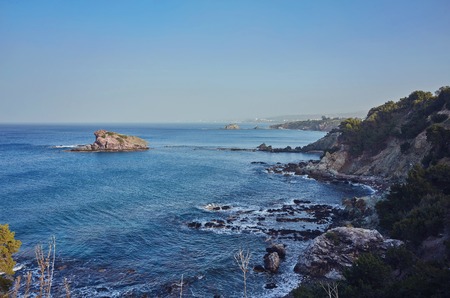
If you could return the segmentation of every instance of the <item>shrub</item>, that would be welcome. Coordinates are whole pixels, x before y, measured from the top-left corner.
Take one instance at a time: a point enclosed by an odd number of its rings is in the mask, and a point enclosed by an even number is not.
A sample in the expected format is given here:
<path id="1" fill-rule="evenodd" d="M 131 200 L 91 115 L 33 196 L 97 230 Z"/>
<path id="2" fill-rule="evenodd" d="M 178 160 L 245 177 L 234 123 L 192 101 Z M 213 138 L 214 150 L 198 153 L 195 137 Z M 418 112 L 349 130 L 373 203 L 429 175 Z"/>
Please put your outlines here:
<path id="1" fill-rule="evenodd" d="M 392 186 L 391 191 L 386 200 L 379 202 L 376 206 L 380 221 L 380 226 L 384 229 L 391 232 L 391 235 L 400 239 L 410 241 L 416 245 L 429 236 L 435 236 L 444 230 L 445 218 L 450 211 L 450 168 L 447 166 L 440 165 L 431 167 L 426 170 L 420 167 L 416 167 L 411 170 L 405 184 L 399 184 Z"/>

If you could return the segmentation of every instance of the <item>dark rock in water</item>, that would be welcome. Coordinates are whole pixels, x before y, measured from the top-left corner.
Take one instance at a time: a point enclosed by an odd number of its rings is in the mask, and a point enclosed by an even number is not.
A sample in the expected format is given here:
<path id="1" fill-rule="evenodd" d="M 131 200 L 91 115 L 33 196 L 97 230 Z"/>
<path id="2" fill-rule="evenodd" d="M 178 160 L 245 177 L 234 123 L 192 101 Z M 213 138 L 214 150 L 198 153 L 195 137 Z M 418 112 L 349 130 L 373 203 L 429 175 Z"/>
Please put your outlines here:
<path id="1" fill-rule="evenodd" d="M 263 143 L 257 147 L 257 150 L 262 151 L 268 152 L 272 152 L 272 146 L 268 146 L 264 143 Z"/>
<path id="2" fill-rule="evenodd" d="M 251 162 L 251 164 L 256 164 L 265 165 L 268 163 L 259 161 L 253 161 L 255 162 Z"/>
<path id="3" fill-rule="evenodd" d="M 280 264 L 280 258 L 278 254 L 279 253 L 273 252 L 272 253 L 266 254 L 264 257 L 264 266 L 266 270 L 272 273 L 276 273 L 278 271 Z"/>
<path id="4" fill-rule="evenodd" d="M 258 152 L 259 151 L 275 153 L 297 153 L 302 152 L 300 147 L 296 147 L 294 150 L 292 147 L 288 146 L 284 148 L 274 148 L 270 145 L 268 146 L 264 143 L 263 143 L 257 147 Z"/>
<path id="5" fill-rule="evenodd" d="M 312 202 L 308 200 L 300 200 L 296 199 L 292 202 L 295 202 L 293 203 L 297 205 L 304 204 L 309 204 Z"/>
<path id="6" fill-rule="evenodd" d="M 210 211 L 224 211 L 232 209 L 232 207 L 228 205 L 220 206 L 222 205 L 212 204 L 208 204 L 203 207 L 203 208 Z"/>
<path id="7" fill-rule="evenodd" d="M 190 228 L 194 228 L 197 229 L 201 228 L 201 223 L 197 222 L 190 222 L 192 223 L 188 223 L 188 227 Z"/>
<path id="8" fill-rule="evenodd" d="M 226 227 L 225 222 L 224 220 L 212 220 L 206 223 L 205 223 L 204 227 L 207 228 L 224 228 Z"/>
<path id="9" fill-rule="evenodd" d="M 285 246 L 284 244 L 273 244 L 267 248 L 266 247 L 266 251 L 270 254 L 274 252 L 276 252 L 281 259 L 284 259 L 286 255 L 286 251 Z"/>
<path id="10" fill-rule="evenodd" d="M 256 272 L 261 272 L 259 273 L 264 272 L 266 271 L 264 267 L 261 265 L 257 265 L 252 269 Z"/>
<path id="11" fill-rule="evenodd" d="M 278 222 L 317 222 L 318 220 L 314 218 L 289 218 L 277 217 L 276 220 Z"/>
<path id="12" fill-rule="evenodd" d="M 277 285 L 274 283 L 269 283 L 265 285 L 265 288 L 268 289 L 273 289 L 277 288 Z"/>

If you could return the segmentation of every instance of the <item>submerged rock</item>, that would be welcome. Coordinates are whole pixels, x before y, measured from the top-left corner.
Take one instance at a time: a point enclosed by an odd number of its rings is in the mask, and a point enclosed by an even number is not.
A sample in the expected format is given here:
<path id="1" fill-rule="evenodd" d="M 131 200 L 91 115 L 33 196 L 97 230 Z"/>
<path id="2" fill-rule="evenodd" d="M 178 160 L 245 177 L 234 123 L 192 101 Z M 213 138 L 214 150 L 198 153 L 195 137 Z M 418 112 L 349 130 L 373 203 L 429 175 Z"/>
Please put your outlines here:
<path id="1" fill-rule="evenodd" d="M 265 285 L 265 288 L 268 289 L 273 289 L 277 288 L 277 285 L 274 283 L 269 283 Z"/>
<path id="2" fill-rule="evenodd" d="M 257 265 L 255 266 L 254 266 L 253 270 L 256 272 L 262 273 L 260 272 L 265 272 L 265 268 L 261 265 Z"/>
<path id="3" fill-rule="evenodd" d="M 138 137 L 134 136 L 123 135 L 118 133 L 104 130 L 97 130 L 94 134 L 97 140 L 92 144 L 84 145 L 73 148 L 71 151 L 94 152 L 111 152 L 130 151 L 134 151 L 149 150 L 148 142 Z"/>

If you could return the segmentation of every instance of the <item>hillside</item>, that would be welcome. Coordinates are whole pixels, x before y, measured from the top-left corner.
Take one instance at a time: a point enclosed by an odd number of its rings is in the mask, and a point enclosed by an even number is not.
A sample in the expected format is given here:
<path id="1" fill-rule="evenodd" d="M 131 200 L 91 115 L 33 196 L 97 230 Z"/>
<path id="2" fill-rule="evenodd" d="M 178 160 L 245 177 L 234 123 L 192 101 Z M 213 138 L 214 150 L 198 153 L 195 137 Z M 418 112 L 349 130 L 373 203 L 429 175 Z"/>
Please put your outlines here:
<path id="1" fill-rule="evenodd" d="M 426 167 L 436 164 L 449 164 L 450 158 L 450 87 L 442 87 L 434 95 L 430 92 L 416 91 L 396 102 L 390 101 L 369 111 L 366 119 L 349 118 L 342 122 L 339 127 L 317 142 L 308 146 L 308 150 L 314 150 L 316 145 L 327 143 L 331 144 L 324 151 L 326 152 L 320 162 L 309 169 L 336 174 L 383 177 L 389 180 L 404 180 L 412 167 L 417 164 L 421 164 Z M 332 142 L 325 142 L 331 138 Z"/>
<path id="2" fill-rule="evenodd" d="M 311 119 L 299 121 L 295 121 L 278 124 L 269 126 L 272 129 L 292 129 L 303 130 L 326 131 L 328 132 L 334 129 L 336 129 L 345 118 L 330 118 L 323 116 L 321 119 L 315 119 L 311 120 Z"/>
<path id="3" fill-rule="evenodd" d="M 296 267 L 299 271 L 319 279 L 310 279 L 290 294 L 295 298 L 324 297 L 324 290 L 329 296 L 346 298 L 370 297 L 447 297 L 449 292 L 450 228 L 450 87 L 442 87 L 434 95 L 429 92 L 417 91 L 396 102 L 391 101 L 370 110 L 365 120 L 349 119 L 342 122 L 338 128 L 319 141 L 307 146 L 310 150 L 329 145 L 320 163 L 307 166 L 309 173 L 324 173 L 332 177 L 351 175 L 381 176 L 390 182 L 389 190 L 380 197 L 374 196 L 375 208 L 371 210 L 368 198 L 353 198 L 350 203 L 343 201 L 350 215 L 360 214 L 362 220 L 375 213 L 374 227 L 387 237 L 392 237 L 387 242 L 395 245 L 379 250 L 365 237 L 348 238 L 351 233 L 378 234 L 376 230 L 360 229 L 348 226 L 364 224 L 364 221 L 355 220 L 349 217 L 345 227 L 335 228 L 316 238 L 311 246 L 307 248 L 307 256 L 301 256 Z M 334 270 L 331 275 L 323 274 L 341 264 L 346 266 Z M 383 243 L 381 235 L 376 242 Z"/>

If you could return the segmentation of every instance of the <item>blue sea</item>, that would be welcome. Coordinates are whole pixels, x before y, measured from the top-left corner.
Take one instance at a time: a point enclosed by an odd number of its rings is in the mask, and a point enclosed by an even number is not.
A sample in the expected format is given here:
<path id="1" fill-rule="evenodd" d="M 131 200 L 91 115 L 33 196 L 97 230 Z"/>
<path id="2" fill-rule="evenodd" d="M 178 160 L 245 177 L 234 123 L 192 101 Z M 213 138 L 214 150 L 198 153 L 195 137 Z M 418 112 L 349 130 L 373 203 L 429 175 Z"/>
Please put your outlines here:
<path id="1" fill-rule="evenodd" d="M 181 290 L 184 297 L 243 297 L 242 273 L 233 258 L 239 247 L 251 252 L 250 268 L 247 283 L 249 297 L 282 297 L 298 284 L 302 277 L 292 271 L 296 261 L 311 240 L 294 239 L 295 231 L 324 231 L 333 219 L 318 223 L 310 222 L 280 221 L 278 217 L 287 217 L 280 208 L 298 205 L 298 200 L 309 206 L 321 204 L 339 208 L 342 198 L 369 194 L 371 190 L 363 186 L 346 184 L 329 184 L 298 176 L 268 173 L 267 168 L 276 164 L 318 159 L 319 155 L 294 153 L 271 153 L 230 149 L 253 149 L 262 143 L 276 147 L 303 146 L 322 137 L 324 132 L 285 130 L 251 129 L 253 125 L 244 125 L 242 130 L 224 130 L 222 124 L 211 124 L 47 125 L 0 125 L 0 224 L 8 223 L 15 235 L 23 244 L 16 258 L 21 268 L 17 274 L 35 271 L 34 248 L 38 243 L 45 246 L 53 235 L 56 239 L 56 266 L 54 292 L 56 298 L 61 293 L 63 277 L 68 279 L 73 297 L 180 297 Z M 68 152 L 74 145 L 94 143 L 94 133 L 98 128 L 141 137 L 149 142 L 151 149 L 143 152 L 91 153 Z M 258 273 L 251 269 L 256 265 L 262 265 L 265 248 L 271 243 L 284 243 L 288 253 L 277 274 Z M 299 217 L 312 216 L 306 211 L 296 211 Z M 268 233 L 287 228 L 290 234 Z M 206 225 L 225 221 L 225 226 Z M 220 211 L 211 207 L 227 206 Z M 178 284 L 182 278 L 183 284 L 182 290 Z"/>

